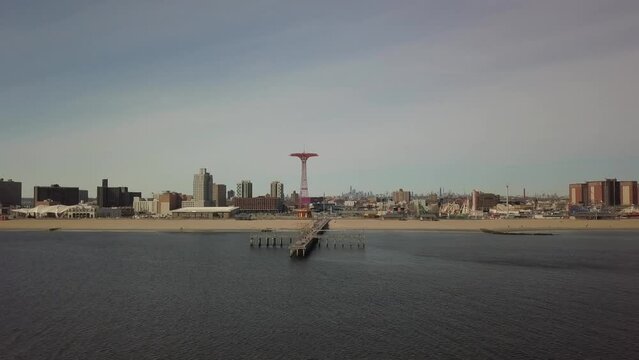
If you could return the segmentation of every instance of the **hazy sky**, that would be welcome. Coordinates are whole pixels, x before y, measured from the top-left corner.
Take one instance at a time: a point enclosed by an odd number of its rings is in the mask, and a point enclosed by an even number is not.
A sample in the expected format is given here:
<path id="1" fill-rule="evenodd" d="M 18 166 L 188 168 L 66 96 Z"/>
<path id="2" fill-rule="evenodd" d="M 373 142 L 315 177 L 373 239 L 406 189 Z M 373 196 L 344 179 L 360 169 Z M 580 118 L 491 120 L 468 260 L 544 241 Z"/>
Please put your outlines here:
<path id="1" fill-rule="evenodd" d="M 112 186 L 128 186 L 146 196 L 165 189 L 191 193 L 193 174 L 202 166 L 213 172 L 214 181 L 232 187 L 242 179 L 252 179 L 255 194 L 265 194 L 272 179 L 284 181 L 286 193 L 299 188 L 299 161 L 287 155 L 305 148 L 321 155 L 309 161 L 309 186 L 311 195 L 346 192 L 349 186 L 383 193 L 400 187 L 422 193 L 443 187 L 460 193 L 474 188 L 504 193 L 508 183 L 513 193 L 567 192 L 568 182 L 609 177 L 639 180 L 639 0 L 580 0 L 300 1 L 175 1 L 3 0 L 0 9 L 0 177 L 23 181 L 23 193 L 30 196 L 34 185 L 80 186 L 94 195 L 101 178 L 108 177 Z"/>

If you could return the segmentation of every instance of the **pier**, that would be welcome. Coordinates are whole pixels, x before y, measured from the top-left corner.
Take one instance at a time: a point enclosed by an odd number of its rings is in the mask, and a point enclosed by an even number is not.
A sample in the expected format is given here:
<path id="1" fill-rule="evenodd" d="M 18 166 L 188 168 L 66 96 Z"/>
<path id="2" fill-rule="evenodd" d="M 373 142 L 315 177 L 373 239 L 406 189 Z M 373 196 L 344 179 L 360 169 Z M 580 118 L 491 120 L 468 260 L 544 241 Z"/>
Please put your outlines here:
<path id="1" fill-rule="evenodd" d="M 299 239 L 292 243 L 289 247 L 289 253 L 290 257 L 304 257 L 309 254 L 313 247 L 317 243 L 320 233 L 321 235 L 328 228 L 330 220 L 331 219 L 325 218 L 315 220 L 310 228 L 305 231 Z"/>
<path id="2" fill-rule="evenodd" d="M 289 248 L 289 257 L 306 257 L 314 249 L 358 249 L 365 250 L 366 244 L 363 233 L 352 232 L 330 231 L 328 227 L 330 220 L 329 218 L 322 218 L 314 221 L 299 232 L 283 231 L 273 231 L 273 229 L 265 229 L 258 233 L 251 234 L 249 244 L 251 248 Z"/>

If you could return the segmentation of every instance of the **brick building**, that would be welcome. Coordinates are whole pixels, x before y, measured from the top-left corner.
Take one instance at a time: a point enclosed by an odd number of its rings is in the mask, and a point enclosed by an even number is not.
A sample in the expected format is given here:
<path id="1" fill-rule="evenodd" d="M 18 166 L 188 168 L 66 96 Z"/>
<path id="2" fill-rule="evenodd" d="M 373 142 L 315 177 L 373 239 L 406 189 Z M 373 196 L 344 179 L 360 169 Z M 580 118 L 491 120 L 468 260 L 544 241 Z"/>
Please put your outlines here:
<path id="1" fill-rule="evenodd" d="M 260 196 L 261 197 L 249 198 L 234 198 L 233 203 L 234 206 L 239 208 L 239 211 L 244 212 L 281 212 L 285 210 L 284 206 L 283 201 L 279 198 Z"/>

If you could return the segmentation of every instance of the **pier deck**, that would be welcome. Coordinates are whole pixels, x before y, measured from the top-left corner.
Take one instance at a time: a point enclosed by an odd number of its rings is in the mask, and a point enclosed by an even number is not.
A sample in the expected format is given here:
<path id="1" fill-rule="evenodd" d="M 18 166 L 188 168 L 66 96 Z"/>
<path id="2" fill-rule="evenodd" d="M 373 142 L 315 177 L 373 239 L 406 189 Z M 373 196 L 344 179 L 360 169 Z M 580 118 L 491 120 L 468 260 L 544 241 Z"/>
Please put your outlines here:
<path id="1" fill-rule="evenodd" d="M 301 238 L 292 243 L 289 247 L 289 251 L 290 257 L 304 257 L 309 254 L 313 247 L 318 241 L 318 235 L 328 228 L 330 220 L 331 219 L 325 218 L 315 220 L 311 228 L 302 234 Z"/>

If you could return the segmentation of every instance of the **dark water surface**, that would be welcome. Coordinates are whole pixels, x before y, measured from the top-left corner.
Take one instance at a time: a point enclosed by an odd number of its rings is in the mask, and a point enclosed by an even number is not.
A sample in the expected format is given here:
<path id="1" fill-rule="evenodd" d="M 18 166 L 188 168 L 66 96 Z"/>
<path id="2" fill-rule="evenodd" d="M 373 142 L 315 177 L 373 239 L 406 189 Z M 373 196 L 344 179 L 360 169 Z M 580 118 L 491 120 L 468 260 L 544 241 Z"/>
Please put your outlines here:
<path id="1" fill-rule="evenodd" d="M 503 236 L 478 233 L 368 232 L 366 250 L 319 249 L 303 261 L 290 260 L 286 249 L 250 249 L 246 233 L 187 234 L 152 233 L 2 232 L 0 236 L 0 359 L 396 359 L 458 358 L 463 359 L 639 359 L 639 233 L 621 232 L 562 233 L 551 237 Z"/>

